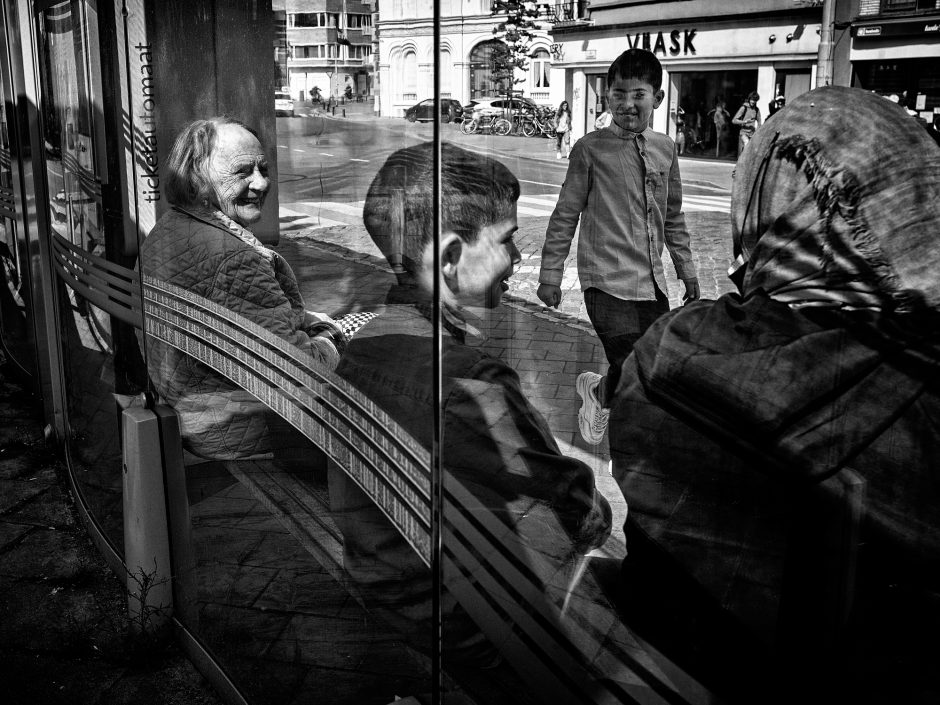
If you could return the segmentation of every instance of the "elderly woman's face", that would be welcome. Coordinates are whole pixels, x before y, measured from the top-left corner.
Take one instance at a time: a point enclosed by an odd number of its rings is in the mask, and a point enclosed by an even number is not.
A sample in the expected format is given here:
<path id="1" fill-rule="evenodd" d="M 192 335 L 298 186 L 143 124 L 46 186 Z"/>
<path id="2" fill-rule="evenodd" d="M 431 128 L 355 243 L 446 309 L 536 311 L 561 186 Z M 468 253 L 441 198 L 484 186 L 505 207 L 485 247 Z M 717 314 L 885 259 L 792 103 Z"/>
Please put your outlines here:
<path id="1" fill-rule="evenodd" d="M 223 213 L 242 226 L 249 226 L 261 218 L 263 203 L 270 184 L 267 174 L 267 162 L 260 142 L 248 131 L 237 125 L 226 124 L 218 127 L 216 143 L 208 162 L 208 175 L 215 189 L 219 202 L 219 208 Z"/>

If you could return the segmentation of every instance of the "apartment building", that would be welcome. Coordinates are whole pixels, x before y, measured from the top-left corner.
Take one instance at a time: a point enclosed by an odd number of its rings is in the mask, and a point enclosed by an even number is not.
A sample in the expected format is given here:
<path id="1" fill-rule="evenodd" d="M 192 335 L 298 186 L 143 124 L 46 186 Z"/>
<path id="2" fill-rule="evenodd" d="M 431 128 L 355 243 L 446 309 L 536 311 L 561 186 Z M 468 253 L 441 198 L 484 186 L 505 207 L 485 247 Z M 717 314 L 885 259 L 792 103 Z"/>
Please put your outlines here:
<path id="1" fill-rule="evenodd" d="M 837 25 L 846 35 L 837 65 L 844 83 L 896 98 L 909 110 L 925 121 L 933 121 L 940 113 L 940 0 L 850 0 L 837 17 Z"/>
<path id="2" fill-rule="evenodd" d="M 379 71 L 382 77 L 380 112 L 382 116 L 397 117 L 416 102 L 433 96 L 433 80 L 434 52 L 440 51 L 440 91 L 442 97 L 459 99 L 463 104 L 474 98 L 496 95 L 501 92 L 494 77 L 492 58 L 494 48 L 500 41 L 492 31 L 501 22 L 490 0 L 440 0 L 440 16 L 436 20 L 431 0 L 383 0 L 377 28 L 379 39 Z M 552 72 L 549 12 L 542 12 L 539 29 L 529 47 L 528 70 L 520 71 L 513 89 L 541 104 L 551 104 L 553 100 L 551 90 Z M 440 24 L 440 47 L 434 47 L 433 35 L 435 21 Z"/>
<path id="3" fill-rule="evenodd" d="M 324 99 L 331 95 L 340 96 L 350 89 L 353 94 L 368 95 L 374 93 L 374 55 L 376 47 L 374 20 L 377 0 L 274 0 L 273 8 L 278 26 L 275 32 L 275 61 L 281 85 L 287 88 L 296 100 L 310 99 L 317 88 Z"/>

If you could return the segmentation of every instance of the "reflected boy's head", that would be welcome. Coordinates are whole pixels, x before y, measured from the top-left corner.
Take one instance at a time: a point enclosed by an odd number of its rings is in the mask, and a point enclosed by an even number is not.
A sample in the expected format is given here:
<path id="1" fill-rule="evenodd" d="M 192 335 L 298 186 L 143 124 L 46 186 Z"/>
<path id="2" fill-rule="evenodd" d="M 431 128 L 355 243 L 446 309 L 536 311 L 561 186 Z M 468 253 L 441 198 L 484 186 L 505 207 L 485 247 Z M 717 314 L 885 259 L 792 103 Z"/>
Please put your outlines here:
<path id="1" fill-rule="evenodd" d="M 609 67 L 607 77 L 607 85 L 609 86 L 620 80 L 626 80 L 633 79 L 647 83 L 653 88 L 654 92 L 661 90 L 663 72 L 661 63 L 653 53 L 647 50 L 636 48 L 631 48 L 620 55 Z"/>
<path id="2" fill-rule="evenodd" d="M 468 151 L 445 142 L 441 146 L 441 272 L 456 304 L 495 307 L 506 288 L 506 280 L 520 257 L 511 239 L 516 227 L 516 205 L 520 192 L 518 180 L 504 165 L 493 159 Z M 364 224 L 373 240 L 392 265 L 399 264 L 418 284 L 426 280 L 433 251 L 429 246 L 434 240 L 434 144 L 429 142 L 396 151 L 386 160 L 370 186 L 363 209 Z"/>

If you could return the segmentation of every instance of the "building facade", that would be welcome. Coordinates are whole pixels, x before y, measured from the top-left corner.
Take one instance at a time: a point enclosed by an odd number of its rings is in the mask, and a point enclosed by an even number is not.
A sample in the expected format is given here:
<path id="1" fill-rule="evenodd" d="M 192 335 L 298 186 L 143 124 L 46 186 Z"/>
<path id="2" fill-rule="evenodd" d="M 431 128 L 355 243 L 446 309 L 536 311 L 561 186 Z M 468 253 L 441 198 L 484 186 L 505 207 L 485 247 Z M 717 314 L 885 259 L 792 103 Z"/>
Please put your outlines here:
<path id="1" fill-rule="evenodd" d="M 606 75 L 609 65 L 621 52 L 633 46 L 652 50 L 664 67 L 664 104 L 654 113 L 653 128 L 675 138 L 682 127 L 688 148 L 696 147 L 704 153 L 714 153 L 717 147 L 713 118 L 717 101 L 723 101 L 727 111 L 733 115 L 749 92 L 756 90 L 761 95 L 760 108 L 766 118 L 769 102 L 779 95 L 791 98 L 815 86 L 823 4 L 812 0 L 743 0 L 717 2 L 702 0 L 666 0 L 657 4 L 634 0 L 595 0 L 585 9 L 573 3 L 568 15 L 560 15 L 553 32 L 556 61 L 555 101 L 566 99 L 572 104 L 574 137 L 594 129 L 594 120 L 605 108 Z M 721 151 L 730 158 L 734 156 L 732 139 Z"/>
<path id="2" fill-rule="evenodd" d="M 932 122 L 940 113 L 940 2 L 936 0 L 850 0 L 837 16 L 837 27 L 847 35 L 843 41 L 845 46 L 840 56 L 843 80 L 848 84 L 894 98 L 924 121 Z"/>
<path id="3" fill-rule="evenodd" d="M 276 32 L 275 57 L 281 86 L 287 88 L 296 100 L 310 100 L 317 92 L 325 99 L 332 95 L 338 97 L 350 90 L 355 95 L 370 95 L 374 93 L 374 65 L 375 31 L 373 20 L 376 9 L 376 0 L 277 0 L 273 3 L 276 19 L 281 25 Z"/>
<path id="4" fill-rule="evenodd" d="M 441 16 L 435 19 L 431 0 L 385 0 L 381 8 L 378 30 L 380 59 L 378 68 L 383 82 L 379 111 L 382 116 L 399 117 L 416 102 L 433 96 L 434 52 L 440 50 L 440 97 L 458 99 L 462 104 L 472 99 L 505 93 L 493 78 L 492 57 L 493 48 L 499 41 L 492 32 L 501 19 L 492 13 L 490 0 L 441 0 Z M 552 104 L 552 87 L 550 23 L 546 20 L 530 45 L 528 67 L 525 72 L 519 72 L 513 89 L 541 104 Z M 435 21 L 440 25 L 440 47 L 434 47 L 433 37 Z"/>

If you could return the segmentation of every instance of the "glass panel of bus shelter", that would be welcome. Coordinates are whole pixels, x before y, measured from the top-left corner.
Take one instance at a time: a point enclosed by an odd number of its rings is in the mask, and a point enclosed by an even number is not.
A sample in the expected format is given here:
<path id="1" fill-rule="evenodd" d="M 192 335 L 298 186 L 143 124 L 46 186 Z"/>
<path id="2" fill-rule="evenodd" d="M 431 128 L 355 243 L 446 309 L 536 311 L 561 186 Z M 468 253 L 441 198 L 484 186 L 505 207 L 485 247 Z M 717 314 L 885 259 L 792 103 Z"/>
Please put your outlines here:
<path id="1" fill-rule="evenodd" d="M 383 187 L 373 202 L 376 243 L 364 224 L 363 211 L 373 180 L 392 152 L 431 139 L 430 124 L 408 122 L 401 116 L 418 98 L 394 101 L 391 119 L 381 119 L 375 65 L 374 3 L 347 1 L 298 12 L 296 3 L 274 3 L 271 35 L 277 60 L 272 66 L 270 44 L 256 64 L 265 108 L 261 116 L 219 108 L 261 137 L 228 120 L 212 120 L 214 107 L 191 117 L 203 121 L 190 130 L 182 120 L 174 140 L 208 146 L 208 160 L 164 165 L 162 188 L 169 203 L 141 245 L 139 258 L 146 298 L 159 295 L 159 304 L 151 305 L 145 349 L 149 375 L 161 400 L 178 412 L 182 429 L 189 522 L 185 546 L 175 543 L 176 615 L 197 636 L 251 703 L 387 703 L 410 694 L 427 698 L 432 691 L 429 550 L 429 428 L 416 428 L 384 405 L 378 375 L 413 386 L 425 420 L 434 411 L 429 320 L 418 321 L 422 363 L 405 372 L 383 364 L 368 376 L 336 363 L 361 339 L 367 345 L 389 294 L 395 296 L 396 278 L 386 254 L 401 267 L 402 243 L 389 240 L 390 222 L 401 232 L 404 190 L 411 182 L 429 188 L 430 169 L 416 170 L 407 156 L 392 169 L 391 187 Z M 399 562 L 419 576 L 419 590 L 407 594 L 388 577 Z M 189 192 L 167 175 L 176 172 L 185 178 L 206 176 L 204 191 Z M 236 33 L 214 37 L 215 46 L 245 48 Z M 412 51 L 410 85 L 417 85 L 418 60 Z M 247 82 L 245 76 L 218 74 L 217 81 Z M 412 157 L 429 167 L 429 149 Z M 272 211 L 278 227 L 273 234 L 265 230 Z M 253 16 L 252 37 L 264 31 Z M 391 566 L 375 565 L 377 551 Z"/>
<path id="2" fill-rule="evenodd" d="M 40 107 L 45 151 L 52 247 L 55 253 L 56 291 L 59 301 L 64 382 L 67 399 L 68 446 L 72 470 L 97 520 L 117 547 L 122 542 L 122 469 L 117 402 L 136 391 L 124 383 L 132 375 L 128 361 L 140 357 L 134 341 L 123 343 L 118 322 L 111 316 L 117 308 L 125 308 L 101 293 L 103 283 L 116 272 L 109 262 L 116 262 L 103 222 L 102 183 L 107 181 L 98 26 L 98 18 L 94 3 L 76 1 L 54 4 L 38 14 L 37 23 L 42 103 Z"/>
<path id="3" fill-rule="evenodd" d="M 0 168 L 0 338 L 5 356 L 27 374 L 33 374 L 34 354 L 31 328 L 28 322 L 29 298 L 30 294 L 27 280 L 26 257 L 24 243 L 18 239 L 13 165 L 11 161 L 11 130 L 7 115 L 13 104 L 9 86 L 0 74 Z"/>
<path id="4" fill-rule="evenodd" d="M 593 94 L 578 96 L 562 68 L 546 70 L 542 58 L 550 49 L 551 12 L 540 6 L 541 16 L 508 17 L 508 6 L 443 2 L 441 9 L 441 91 L 456 92 L 466 104 L 462 123 L 444 125 L 443 222 L 459 232 L 478 232 L 477 245 L 464 249 L 465 265 L 455 264 L 442 283 L 449 315 L 443 336 L 441 407 L 443 486 L 443 670 L 477 702 L 612 702 L 708 700 L 709 693 L 671 658 L 638 637 L 650 634 L 620 577 L 627 550 L 624 526 L 628 512 L 622 491 L 612 476 L 609 437 L 602 429 L 591 443 L 583 436 L 578 419 L 585 379 L 595 381 L 608 373 L 608 356 L 593 327 L 576 269 L 577 217 L 568 218 L 573 245 L 550 261 L 542 260 L 547 228 L 570 169 L 569 155 L 575 141 L 598 129 L 568 106 L 592 113 L 604 106 L 605 75 L 592 77 Z M 664 266 L 671 305 L 680 305 L 681 287 L 668 261 Z M 539 300 L 539 280 L 558 286 L 557 309 Z M 506 48 L 514 29 L 525 29 L 520 52 Z M 467 29 L 466 16 L 491 16 L 489 25 Z M 390 40 L 387 55 L 394 56 L 396 42 Z"/>

